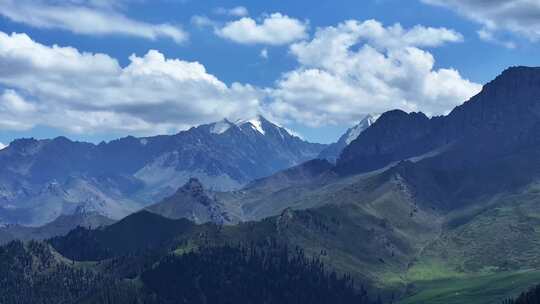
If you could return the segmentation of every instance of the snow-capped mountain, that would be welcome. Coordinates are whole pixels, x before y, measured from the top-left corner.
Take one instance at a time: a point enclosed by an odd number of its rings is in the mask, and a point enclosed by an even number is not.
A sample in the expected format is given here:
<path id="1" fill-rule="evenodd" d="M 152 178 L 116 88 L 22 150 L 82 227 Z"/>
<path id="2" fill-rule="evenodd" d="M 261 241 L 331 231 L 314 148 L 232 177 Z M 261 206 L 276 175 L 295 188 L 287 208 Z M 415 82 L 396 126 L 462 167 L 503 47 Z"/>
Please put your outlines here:
<path id="1" fill-rule="evenodd" d="M 372 115 L 368 114 L 356 125 L 348 130 L 341 136 L 337 142 L 332 144 L 327 147 L 319 154 L 318 158 L 322 159 L 326 159 L 331 162 L 335 163 L 342 151 L 347 146 L 356 139 L 357 139 L 360 134 L 373 124 L 377 120 L 380 115 Z"/>
<path id="2" fill-rule="evenodd" d="M 64 137 L 44 140 L 26 139 L 15 140 L 6 148 L 0 151 L 0 223 L 16 223 L 28 225 L 37 225 L 52 221 L 60 215 L 78 212 L 94 212 L 116 219 L 172 194 L 191 178 L 196 178 L 209 190 L 229 190 L 239 188 L 253 180 L 266 176 L 317 157 L 325 145 L 309 143 L 291 134 L 285 129 L 272 123 L 260 115 L 255 118 L 233 122 L 227 120 L 191 128 L 178 134 L 139 138 L 130 136 L 99 145 L 72 141 Z"/>

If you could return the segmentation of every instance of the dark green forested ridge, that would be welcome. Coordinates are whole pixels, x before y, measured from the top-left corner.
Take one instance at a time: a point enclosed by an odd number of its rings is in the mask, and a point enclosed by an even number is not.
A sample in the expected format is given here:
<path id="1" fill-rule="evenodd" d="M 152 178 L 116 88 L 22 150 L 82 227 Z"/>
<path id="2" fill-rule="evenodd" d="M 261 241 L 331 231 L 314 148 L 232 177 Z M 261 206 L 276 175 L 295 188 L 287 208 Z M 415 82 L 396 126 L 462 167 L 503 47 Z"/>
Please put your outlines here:
<path id="1" fill-rule="evenodd" d="M 80 298 L 93 293 L 107 282 L 107 278 L 93 271 L 72 267 L 69 262 L 63 261 L 51 251 L 50 247 L 45 243 L 32 241 L 25 244 L 16 240 L 0 248 L 0 304 L 21 304 L 76 303 Z"/>
<path id="2" fill-rule="evenodd" d="M 178 256 L 170 255 L 160 261 L 159 265 L 143 273 L 141 279 L 148 288 L 157 295 L 160 303 L 277 303 L 371 303 L 364 288 L 355 289 L 353 280 L 348 276 L 339 276 L 334 272 L 328 272 L 319 260 L 306 258 L 302 251 L 298 249 L 291 251 L 285 247 L 281 247 L 275 244 L 264 248 L 253 245 L 247 246 L 232 246 L 210 247 Z"/>
<path id="3" fill-rule="evenodd" d="M 12 242 L 0 248 L 0 304 L 52 303 L 121 304 L 188 303 L 286 303 L 372 303 L 363 287 L 355 284 L 351 277 L 327 270 L 319 259 L 307 257 L 301 249 L 287 247 L 276 241 L 268 240 L 264 242 L 232 245 L 207 246 L 201 245 L 191 248 L 186 244 L 171 252 L 136 252 L 116 256 L 108 252 L 109 257 L 95 262 L 79 262 L 66 259 L 58 253 L 47 242 Z M 83 230 L 78 230 L 78 236 L 84 238 Z"/>

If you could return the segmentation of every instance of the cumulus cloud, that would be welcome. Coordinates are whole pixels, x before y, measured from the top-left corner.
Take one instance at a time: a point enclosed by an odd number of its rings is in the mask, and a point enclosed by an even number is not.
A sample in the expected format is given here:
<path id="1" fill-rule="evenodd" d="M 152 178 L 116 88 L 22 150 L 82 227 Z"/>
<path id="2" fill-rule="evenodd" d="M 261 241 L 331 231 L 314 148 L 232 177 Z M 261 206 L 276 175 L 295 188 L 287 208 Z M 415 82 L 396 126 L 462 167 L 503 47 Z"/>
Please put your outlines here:
<path id="1" fill-rule="evenodd" d="M 261 92 L 252 86 L 235 83 L 229 86 L 207 72 L 204 66 L 198 63 L 166 58 L 159 51 L 152 50 L 142 57 L 135 55 L 130 56 L 130 63 L 122 68 L 116 60 L 104 54 L 82 53 L 73 48 L 56 46 L 51 47 L 35 42 L 25 34 L 7 34 L 0 32 L 0 67 L 0 84 L 7 88 L 0 94 L 0 126 L 5 129 L 28 129 L 38 125 L 45 125 L 64 129 L 73 132 L 121 131 L 139 134 L 165 132 L 184 129 L 190 126 L 227 117 L 239 117 L 243 115 L 253 115 L 258 111 Z"/>
<path id="2" fill-rule="evenodd" d="M 139 135 L 173 132 L 226 117 L 231 119 L 251 117 L 260 112 L 282 123 L 294 122 L 311 126 L 352 123 L 367 113 L 378 113 L 397 108 L 409 111 L 423 111 L 429 114 L 444 114 L 479 91 L 481 86 L 463 78 L 457 70 L 446 68 L 435 68 L 435 59 L 428 49 L 462 41 L 463 37 L 452 29 L 421 27 L 404 28 L 400 25 L 384 26 L 375 20 L 364 21 L 349 21 L 330 27 L 319 28 L 312 39 L 299 41 L 290 45 L 290 53 L 298 62 L 298 67 L 282 74 L 272 87 L 260 88 L 238 83 L 226 84 L 208 72 L 201 63 L 168 58 L 154 49 L 142 55 L 131 55 L 127 66 L 121 66 L 117 60 L 105 54 L 83 52 L 71 47 L 40 44 L 25 34 L 0 34 L 0 129 L 26 130 L 39 126 L 48 126 L 76 133 L 89 132 L 116 132 Z"/>
<path id="3" fill-rule="evenodd" d="M 515 43 L 511 41 L 503 40 L 496 37 L 495 33 L 489 30 L 485 29 L 481 29 L 476 32 L 481 40 L 495 44 L 505 47 L 509 49 L 513 49 L 517 47 Z"/>
<path id="4" fill-rule="evenodd" d="M 31 121 L 36 112 L 36 106 L 33 104 L 26 101 L 18 94 L 14 90 L 6 89 L 0 95 L 0 129 L 21 130 L 26 130 L 32 128 L 33 124 Z"/>
<path id="5" fill-rule="evenodd" d="M 479 31 L 479 35 L 483 38 L 492 41 L 501 41 L 494 39 L 494 33 L 501 30 L 508 31 L 526 37 L 532 41 L 536 41 L 540 40 L 540 2 L 537 0 L 492 0 L 488 1 L 484 0 L 422 0 L 424 3 L 446 7 L 454 10 L 460 14 L 483 25 L 483 28 Z"/>
<path id="6" fill-rule="evenodd" d="M 280 13 L 274 13 L 264 17 L 260 23 L 249 17 L 244 17 L 238 20 L 226 23 L 223 27 L 215 29 L 216 34 L 221 37 L 242 44 L 256 44 L 279 45 L 288 44 L 303 39 L 307 37 L 308 24 L 299 20 L 287 16 Z"/>
<path id="7" fill-rule="evenodd" d="M 417 26 L 407 30 L 398 24 L 386 27 L 374 20 L 362 21 L 347 21 L 336 26 L 318 29 L 313 40 L 295 43 L 289 49 L 301 65 L 298 69 L 286 73 L 276 82 L 276 88 L 271 92 L 273 101 L 266 108 L 276 116 L 315 126 L 329 124 L 352 123 L 364 114 L 378 113 L 397 108 L 409 111 L 421 110 L 429 114 L 443 114 L 480 91 L 481 86 L 465 79 L 455 69 L 434 69 L 435 60 L 432 54 L 423 48 L 440 46 L 446 43 L 462 41 L 462 36 L 454 31 L 444 28 L 432 28 Z"/>
<path id="8" fill-rule="evenodd" d="M 107 35 L 114 34 L 140 37 L 148 39 L 169 38 L 178 43 L 184 42 L 188 38 L 188 34 L 180 27 L 167 24 L 152 24 L 131 19 L 118 11 L 118 3 L 106 0 L 81 1 L 71 0 L 61 2 L 55 1 L 31 0 L 0 0 L 0 14 L 13 21 L 26 24 L 37 28 L 60 29 L 79 34 L 92 35 Z"/>

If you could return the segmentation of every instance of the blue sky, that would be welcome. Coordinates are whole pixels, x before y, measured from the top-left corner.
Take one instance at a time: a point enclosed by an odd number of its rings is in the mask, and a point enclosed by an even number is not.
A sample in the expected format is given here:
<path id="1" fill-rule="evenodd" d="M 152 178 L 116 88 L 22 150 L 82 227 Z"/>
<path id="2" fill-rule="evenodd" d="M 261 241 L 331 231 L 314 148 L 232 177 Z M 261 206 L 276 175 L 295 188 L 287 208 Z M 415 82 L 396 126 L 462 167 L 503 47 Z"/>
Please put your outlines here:
<path id="1" fill-rule="evenodd" d="M 194 125 L 226 117 L 235 118 L 260 113 L 296 131 L 312 142 L 332 142 L 364 114 L 381 112 L 395 108 L 424 111 L 431 115 L 444 114 L 479 90 L 479 86 L 492 79 L 508 66 L 519 65 L 539 66 L 540 22 L 523 18 L 540 14 L 540 5 L 531 0 L 493 1 L 493 7 L 485 1 L 437 0 L 252 1 L 138 0 L 106 0 L 24 1 L 0 0 L 0 74 L 0 142 L 7 143 L 18 137 L 34 137 L 43 138 L 64 135 L 74 139 L 96 142 L 126 135 L 148 135 L 176 132 Z M 68 46 L 75 53 L 67 59 L 62 59 Z M 336 42 L 336 51 L 325 47 Z M 348 45 L 342 51 L 339 43 Z"/>

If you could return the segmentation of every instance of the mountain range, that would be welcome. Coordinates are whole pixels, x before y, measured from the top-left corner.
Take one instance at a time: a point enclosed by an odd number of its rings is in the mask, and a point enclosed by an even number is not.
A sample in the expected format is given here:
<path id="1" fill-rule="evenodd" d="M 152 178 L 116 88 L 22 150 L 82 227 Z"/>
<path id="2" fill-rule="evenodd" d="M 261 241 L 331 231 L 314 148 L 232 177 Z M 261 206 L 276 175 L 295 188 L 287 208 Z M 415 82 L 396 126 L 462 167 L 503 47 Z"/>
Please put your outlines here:
<path id="1" fill-rule="evenodd" d="M 0 223 L 17 224 L 36 226 L 50 222 L 61 215 L 95 212 L 112 219 L 118 219 L 172 194 L 192 177 L 196 178 L 208 188 L 215 191 L 237 189 L 255 179 L 263 177 L 314 158 L 324 149 L 325 145 L 309 143 L 259 116 L 253 119 L 233 123 L 227 120 L 192 128 L 174 135 L 139 138 L 128 137 L 97 145 L 81 142 L 75 142 L 63 137 L 47 140 L 25 139 L 14 140 L 7 148 L 0 150 Z"/>
<path id="2" fill-rule="evenodd" d="M 422 113 L 411 113 L 395 110 L 384 113 L 361 132 L 349 132 L 350 144 L 344 146 L 333 162 L 321 145 L 281 170 L 255 177 L 232 190 L 215 189 L 196 176 L 184 181 L 177 190 L 156 197 L 154 204 L 140 204 L 146 209 L 132 214 L 113 224 L 95 229 L 80 227 L 46 242 L 53 254 L 68 259 L 79 267 L 129 285 L 130 294 L 152 290 L 154 283 L 144 280 L 145 274 L 174 265 L 175 257 L 191 257 L 210 248 L 227 251 L 231 244 L 240 245 L 239 252 L 259 252 L 252 247 L 242 248 L 247 244 L 257 244 L 272 261 L 280 260 L 277 248 L 289 248 L 322 263 L 338 274 L 352 278 L 358 288 L 392 303 L 498 303 L 523 291 L 540 281 L 540 145 L 540 68 L 511 67 L 485 86 L 481 92 L 445 116 L 429 117 Z M 271 134 L 264 120 L 259 117 L 260 124 L 253 122 L 234 124 L 226 121 L 193 129 L 208 134 L 255 132 L 258 138 Z M 227 265 L 238 256 L 223 254 L 216 258 Z M 237 274 L 232 276 L 240 282 L 252 279 L 252 274 Z M 155 297 L 166 296 L 170 286 L 163 282 L 164 295 L 154 289 Z M 47 188 L 49 193 L 61 193 L 62 189 L 54 184 Z M 188 273 L 198 266 L 188 264 L 181 269 Z M 38 148 L 25 150 L 27 155 L 36 155 Z M 137 183 L 126 183 L 126 188 L 138 189 Z M 40 175 L 36 173 L 27 176 L 38 179 Z M 297 138 L 298 143 L 313 147 Z M 289 274 L 286 268 L 280 273 Z"/>

